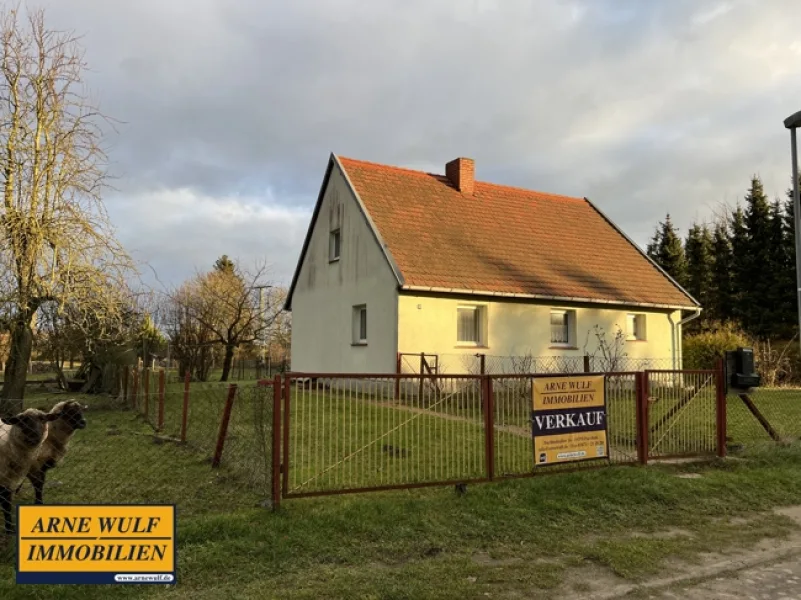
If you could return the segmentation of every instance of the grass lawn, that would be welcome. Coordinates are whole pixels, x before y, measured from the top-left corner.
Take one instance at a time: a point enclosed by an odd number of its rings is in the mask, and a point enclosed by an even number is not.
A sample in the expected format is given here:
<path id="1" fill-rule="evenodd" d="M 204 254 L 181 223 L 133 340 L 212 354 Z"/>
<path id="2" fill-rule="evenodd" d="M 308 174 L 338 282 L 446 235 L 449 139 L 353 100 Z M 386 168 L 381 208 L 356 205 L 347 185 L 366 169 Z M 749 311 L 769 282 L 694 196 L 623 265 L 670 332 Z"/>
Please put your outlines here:
<path id="1" fill-rule="evenodd" d="M 251 387 L 242 386 L 232 414 L 231 435 L 220 470 L 210 468 L 212 443 L 200 443 L 205 434 L 213 438 L 224 398 L 225 385 L 194 386 L 189 445 L 154 440 L 152 428 L 131 410 L 122 410 L 114 402 L 86 396 L 88 428 L 76 434 L 66 462 L 50 473 L 45 491 L 46 503 L 169 502 L 178 503 L 179 583 L 178 587 L 15 586 L 13 582 L 13 541 L 0 542 L 0 598 L 257 598 L 449 598 L 482 597 L 484 593 L 535 596 L 552 590 L 570 577 L 571 569 L 589 564 L 601 567 L 633 581 L 657 573 L 672 558 L 692 559 L 700 552 L 734 550 L 765 537 L 781 537 L 795 528 L 788 518 L 757 513 L 775 506 L 801 503 L 801 445 L 768 448 L 748 444 L 738 460 L 679 466 L 618 467 L 469 486 L 467 495 L 457 495 L 451 487 L 284 501 L 278 514 L 261 508 L 267 489 L 264 440 L 269 439 L 269 428 L 259 434 L 253 422 L 270 423 L 269 402 Z M 299 445 L 332 465 L 359 448 L 358 439 L 370 441 L 390 431 L 372 450 L 359 453 L 362 478 L 426 474 L 436 467 L 437 455 L 449 451 L 454 465 L 480 470 L 483 445 L 480 420 L 412 413 L 409 409 L 360 401 L 360 427 L 354 433 L 343 429 L 345 410 L 355 408 L 340 397 L 305 398 L 293 389 L 298 431 L 308 436 L 329 427 L 341 444 Z M 794 393 L 759 399 L 791 422 Z M 298 482 L 320 472 L 319 466 L 296 457 Z M 49 407 L 65 395 L 28 396 L 27 405 Z M 530 440 L 510 433 L 496 437 L 517 445 L 530 457 Z M 183 395 L 173 391 L 164 398 L 174 415 Z M 411 422 L 430 432 L 413 446 Z M 384 443 L 413 453 L 402 458 L 383 451 Z M 691 480 L 674 476 L 680 471 L 694 471 L 702 476 Z M 25 485 L 19 501 L 32 503 L 31 486 Z M 177 423 L 172 416 L 164 433 L 171 433 Z"/>
<path id="2" fill-rule="evenodd" d="M 54 479 L 63 483 L 47 492 L 49 501 L 177 501 L 179 506 L 179 585 L 175 588 L 140 586 L 14 586 L 11 546 L 0 564 L 0 597 L 5 598 L 252 598 L 458 598 L 506 595 L 544 596 L 570 577 L 570 570 L 587 564 L 601 567 L 634 582 L 659 572 L 673 558 L 692 560 L 702 551 L 731 551 L 766 537 L 780 538 L 793 530 L 793 523 L 782 517 L 756 513 L 774 506 L 800 502 L 801 482 L 797 475 L 801 457 L 801 447 L 775 448 L 771 453 L 746 453 L 747 460 L 679 466 L 622 467 L 471 486 L 463 497 L 443 488 L 285 501 L 278 514 L 254 507 L 259 498 L 238 490 L 237 479 L 224 471 L 215 474 L 203 460 L 170 444 L 152 444 L 147 437 L 134 435 L 141 426 L 130 414 L 98 409 L 89 413 L 90 426 Z M 674 476 L 678 471 L 692 471 L 702 476 L 691 480 Z M 680 529 L 680 535 L 656 535 Z"/>

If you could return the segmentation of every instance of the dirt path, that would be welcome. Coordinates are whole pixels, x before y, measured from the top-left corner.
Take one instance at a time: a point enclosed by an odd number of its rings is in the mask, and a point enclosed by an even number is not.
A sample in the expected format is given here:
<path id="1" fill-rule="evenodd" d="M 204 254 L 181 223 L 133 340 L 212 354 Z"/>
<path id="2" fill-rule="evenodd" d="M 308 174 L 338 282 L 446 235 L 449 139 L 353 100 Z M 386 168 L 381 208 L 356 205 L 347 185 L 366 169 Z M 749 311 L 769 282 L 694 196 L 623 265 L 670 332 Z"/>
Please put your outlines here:
<path id="1" fill-rule="evenodd" d="M 635 599 L 645 598 L 662 600 L 678 598 L 691 600 L 712 599 L 778 599 L 801 598 L 801 531 L 784 540 L 767 540 L 746 551 L 727 556 L 713 555 L 706 556 L 693 565 L 676 564 L 671 575 L 638 584 L 628 582 L 599 567 L 576 569 L 567 576 L 563 585 L 552 597 L 582 600 L 604 600 L 620 598 Z M 789 517 L 801 525 L 801 505 L 776 510 L 775 513 Z"/>

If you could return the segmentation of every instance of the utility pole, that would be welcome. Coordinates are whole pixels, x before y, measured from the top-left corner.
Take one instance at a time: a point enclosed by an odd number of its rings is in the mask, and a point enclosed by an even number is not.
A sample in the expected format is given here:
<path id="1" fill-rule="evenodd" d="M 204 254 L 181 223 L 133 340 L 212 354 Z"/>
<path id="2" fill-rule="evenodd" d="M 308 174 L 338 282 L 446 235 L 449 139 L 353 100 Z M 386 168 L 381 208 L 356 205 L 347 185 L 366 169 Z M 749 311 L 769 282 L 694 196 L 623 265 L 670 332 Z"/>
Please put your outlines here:
<path id="1" fill-rule="evenodd" d="M 260 325 L 259 340 L 261 348 L 261 353 L 260 351 L 262 365 L 266 367 L 266 323 L 264 317 L 264 290 L 271 288 L 274 286 L 268 285 L 253 286 L 259 290 L 259 319 Z"/>
<path id="2" fill-rule="evenodd" d="M 796 269 L 797 295 L 797 305 L 799 325 L 799 344 L 801 344 L 801 224 L 801 204 L 799 198 L 799 185 L 798 158 L 796 134 L 796 129 L 801 126 L 801 110 L 784 120 L 785 128 L 790 129 L 791 137 L 791 150 L 793 190 L 794 230 Z"/>
<path id="3" fill-rule="evenodd" d="M 259 317 L 261 324 L 260 332 L 261 342 L 261 355 L 262 365 L 266 364 L 265 357 L 265 352 L 266 352 L 264 340 L 264 313 L 263 300 L 264 286 L 259 287 Z"/>

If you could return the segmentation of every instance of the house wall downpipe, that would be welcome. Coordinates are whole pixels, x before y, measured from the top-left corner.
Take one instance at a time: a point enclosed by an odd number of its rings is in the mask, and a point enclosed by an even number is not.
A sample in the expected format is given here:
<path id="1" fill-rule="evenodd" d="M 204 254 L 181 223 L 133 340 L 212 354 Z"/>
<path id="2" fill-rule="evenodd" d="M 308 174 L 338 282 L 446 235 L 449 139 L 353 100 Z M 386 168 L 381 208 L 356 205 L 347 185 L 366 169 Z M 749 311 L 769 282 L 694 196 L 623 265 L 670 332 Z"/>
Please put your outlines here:
<path id="1" fill-rule="evenodd" d="M 672 351 L 672 366 L 673 370 L 677 370 L 677 328 L 699 317 L 701 313 L 702 308 L 696 308 L 694 313 L 676 323 L 675 324 L 672 318 L 672 313 L 667 315 L 669 321 L 671 325 Z"/>

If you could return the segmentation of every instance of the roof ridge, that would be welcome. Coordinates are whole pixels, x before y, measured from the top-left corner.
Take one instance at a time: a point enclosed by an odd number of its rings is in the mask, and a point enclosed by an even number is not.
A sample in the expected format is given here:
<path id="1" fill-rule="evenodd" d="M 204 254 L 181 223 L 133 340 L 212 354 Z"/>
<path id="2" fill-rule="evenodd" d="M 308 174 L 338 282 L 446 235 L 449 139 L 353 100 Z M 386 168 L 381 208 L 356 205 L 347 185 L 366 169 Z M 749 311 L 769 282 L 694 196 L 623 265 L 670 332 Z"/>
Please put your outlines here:
<path id="1" fill-rule="evenodd" d="M 528 194 L 533 194 L 550 197 L 556 200 L 567 200 L 581 202 L 585 202 L 584 198 L 575 196 L 571 196 L 527 188 L 477 180 L 476 179 L 475 183 L 495 188 L 504 189 L 512 191 L 521 192 Z"/>
<path id="2" fill-rule="evenodd" d="M 418 169 L 414 169 L 370 161 L 338 155 L 337 156 L 340 160 L 345 161 L 383 168 L 383 169 L 394 170 L 417 175 L 426 176 L 445 177 L 445 175 L 440 173 L 432 173 L 424 171 Z"/>
<path id="3" fill-rule="evenodd" d="M 557 200 L 565 200 L 581 202 L 585 202 L 585 198 L 549 192 L 516 186 L 475 179 L 475 184 L 501 189 L 548 197 Z M 443 173 L 435 173 L 414 169 L 348 157 L 342 156 L 337 156 L 340 160 L 372 166 L 384 169 L 397 171 L 422 176 L 442 178 L 447 180 L 447 176 Z"/>

